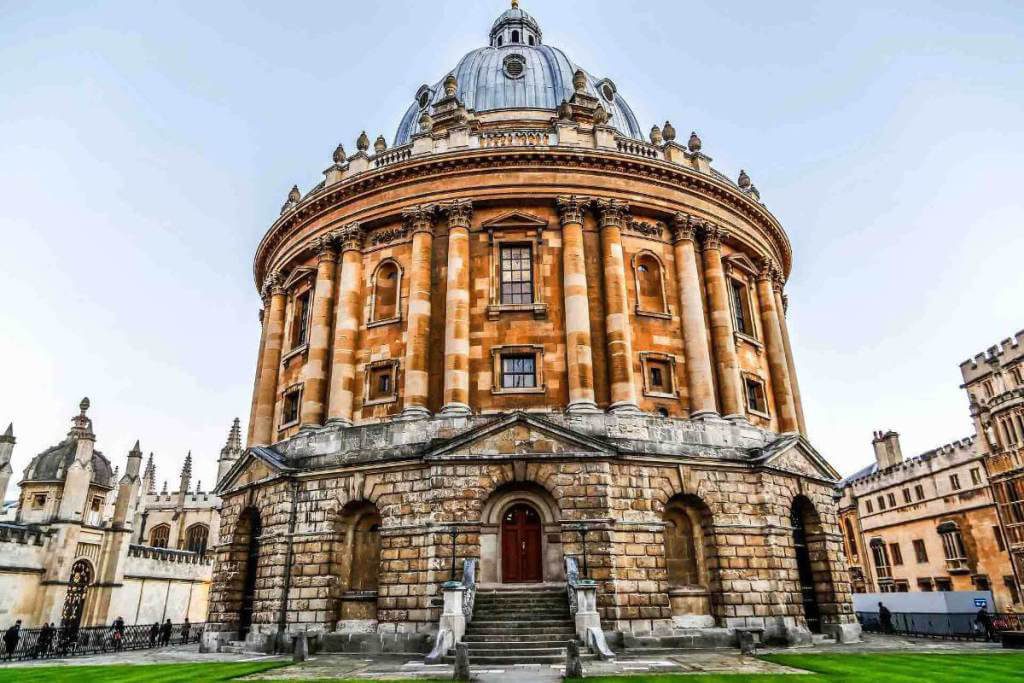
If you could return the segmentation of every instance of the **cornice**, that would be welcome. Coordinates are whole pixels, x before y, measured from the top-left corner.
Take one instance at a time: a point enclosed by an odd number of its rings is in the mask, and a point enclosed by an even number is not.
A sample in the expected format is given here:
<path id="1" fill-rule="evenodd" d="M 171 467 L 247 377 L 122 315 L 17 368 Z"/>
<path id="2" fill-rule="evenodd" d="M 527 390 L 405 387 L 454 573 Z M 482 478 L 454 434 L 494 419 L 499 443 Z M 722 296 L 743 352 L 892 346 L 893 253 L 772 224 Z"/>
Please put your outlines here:
<path id="1" fill-rule="evenodd" d="M 444 173 L 472 173 L 483 169 L 499 167 L 546 170 L 553 165 L 582 170 L 599 170 L 633 179 L 665 184 L 698 193 L 747 220 L 748 224 L 779 249 L 783 273 L 789 274 L 792 266 L 792 250 L 789 240 L 777 219 L 763 206 L 724 180 L 674 163 L 638 157 L 606 150 L 560 147 L 541 149 L 526 147 L 477 148 L 413 157 L 395 164 L 368 171 L 335 184 L 324 186 L 306 196 L 291 210 L 282 215 L 272 224 L 258 246 L 254 260 L 254 277 L 260 282 L 269 256 L 294 228 L 321 217 L 345 203 L 383 186 Z"/>

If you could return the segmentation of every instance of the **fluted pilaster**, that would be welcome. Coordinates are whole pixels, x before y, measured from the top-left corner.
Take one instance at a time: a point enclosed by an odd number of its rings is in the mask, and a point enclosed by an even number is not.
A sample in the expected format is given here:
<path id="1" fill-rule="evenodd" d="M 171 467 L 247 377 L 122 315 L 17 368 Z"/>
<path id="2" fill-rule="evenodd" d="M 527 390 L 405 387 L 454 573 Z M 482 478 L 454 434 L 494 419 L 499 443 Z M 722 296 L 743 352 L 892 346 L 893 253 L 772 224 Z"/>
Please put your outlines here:
<path id="1" fill-rule="evenodd" d="M 435 207 L 431 205 L 420 205 L 404 211 L 403 215 L 412 234 L 412 241 L 409 274 L 409 304 L 405 354 L 405 379 L 402 417 L 412 418 L 429 416 L 428 401 L 429 380 L 428 375 L 428 354 L 431 314 L 431 281 L 433 238 Z"/>
<path id="2" fill-rule="evenodd" d="M 625 267 L 621 233 L 630 210 L 627 204 L 618 200 L 597 199 L 597 206 L 599 211 L 602 252 L 602 262 L 605 290 L 605 318 L 611 403 L 608 409 L 613 412 L 638 410 L 634 372 L 631 329 L 629 317 L 625 279 Z"/>
<path id="3" fill-rule="evenodd" d="M 332 332 L 332 320 L 336 286 L 337 255 L 333 236 L 322 236 L 313 243 L 318 257 L 316 280 L 314 287 L 307 356 L 302 376 L 304 385 L 300 415 L 301 428 L 313 428 L 321 426 L 324 421 L 328 385 L 327 380 Z"/>
<path id="4" fill-rule="evenodd" d="M 285 295 L 281 274 L 276 271 L 267 276 L 264 286 L 264 295 L 270 299 L 269 310 L 265 318 L 265 342 L 261 362 L 258 395 L 252 442 L 257 445 L 265 445 L 273 443 L 274 429 L 274 419 L 282 351 L 285 309 Z"/>
<path id="5" fill-rule="evenodd" d="M 684 345 L 684 350 L 690 417 L 695 419 L 718 415 L 710 353 L 706 330 L 706 323 L 695 241 L 702 222 L 694 217 L 680 213 L 675 216 L 672 224 L 675 268 L 680 302 L 680 314 Z"/>
<path id="6" fill-rule="evenodd" d="M 469 200 L 455 200 L 442 207 L 448 218 L 448 248 L 446 300 L 444 386 L 442 414 L 469 414 L 469 338 L 470 274 L 469 233 L 472 205 Z"/>
<path id="7" fill-rule="evenodd" d="M 709 307 L 712 344 L 717 372 L 721 408 L 725 418 L 737 418 L 745 415 L 735 341 L 732 315 L 729 300 L 729 291 L 722 260 L 721 241 L 728 234 L 714 224 L 706 223 L 702 234 L 704 271 Z"/>
<path id="8" fill-rule="evenodd" d="M 337 286 L 332 363 L 328 409 L 328 421 L 344 424 L 351 424 L 355 399 L 355 368 L 363 290 L 362 252 L 364 231 L 360 223 L 353 223 L 343 227 L 334 234 L 341 253 L 341 268 L 336 278 Z"/>
<path id="9" fill-rule="evenodd" d="M 767 357 L 779 432 L 793 432 L 798 430 L 798 424 L 781 327 L 773 285 L 776 267 L 771 258 L 765 258 L 758 277 L 758 300 Z"/>
<path id="10" fill-rule="evenodd" d="M 597 410 L 594 387 L 588 286 L 586 273 L 583 231 L 583 223 L 586 206 L 593 200 L 573 195 L 557 197 L 557 205 L 562 225 L 563 286 L 565 307 L 566 361 L 569 398 L 567 412 L 588 412 Z"/>

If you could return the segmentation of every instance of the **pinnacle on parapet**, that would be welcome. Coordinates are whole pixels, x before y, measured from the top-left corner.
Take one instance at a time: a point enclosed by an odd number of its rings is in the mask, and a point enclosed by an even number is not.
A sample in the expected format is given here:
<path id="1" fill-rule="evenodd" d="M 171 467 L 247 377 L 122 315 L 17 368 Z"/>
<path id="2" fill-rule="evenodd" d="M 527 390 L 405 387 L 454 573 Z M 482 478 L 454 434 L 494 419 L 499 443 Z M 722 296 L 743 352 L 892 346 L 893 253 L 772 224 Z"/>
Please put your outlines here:
<path id="1" fill-rule="evenodd" d="M 650 140 L 652 144 L 657 145 L 661 145 L 663 142 L 663 136 L 660 128 L 656 125 L 651 127 L 650 136 Z"/>
<path id="2" fill-rule="evenodd" d="M 752 182 L 749 176 L 745 171 L 746 170 L 741 169 L 738 178 L 737 183 L 740 188 L 745 190 L 751 187 Z"/>
<path id="3" fill-rule="evenodd" d="M 356 142 L 357 150 L 360 152 L 366 152 L 368 149 L 370 144 L 369 139 L 365 131 L 362 131 Z"/>
<path id="4" fill-rule="evenodd" d="M 673 142 L 676 138 L 676 130 L 670 121 L 666 120 L 661 130 L 662 138 L 667 142 Z"/>
<path id="5" fill-rule="evenodd" d="M 202 490 L 201 485 L 201 480 L 197 480 L 196 488 L 195 491 L 198 495 Z"/>
<path id="6" fill-rule="evenodd" d="M 185 458 L 181 473 L 182 479 L 190 478 L 192 473 L 192 460 L 191 451 L 188 451 L 186 458 Z"/>
<path id="7" fill-rule="evenodd" d="M 167 480 L 164 480 L 161 492 L 162 495 L 166 495 L 168 492 L 168 484 Z"/>
<path id="8" fill-rule="evenodd" d="M 142 454 L 140 447 L 140 441 L 137 439 L 133 447 L 129 452 L 129 457 L 136 457 L 141 458 Z"/>
<path id="9" fill-rule="evenodd" d="M 5 437 L 13 437 L 13 423 L 9 423 L 9 424 L 3 435 Z"/>
<path id="10" fill-rule="evenodd" d="M 702 142 L 700 138 L 695 131 L 692 131 L 690 137 L 688 141 L 688 148 L 690 152 L 695 153 L 700 151 L 702 147 Z"/>
<path id="11" fill-rule="evenodd" d="M 90 401 L 88 397 L 84 397 L 81 401 L 79 405 L 82 417 L 83 417 L 90 406 Z"/>

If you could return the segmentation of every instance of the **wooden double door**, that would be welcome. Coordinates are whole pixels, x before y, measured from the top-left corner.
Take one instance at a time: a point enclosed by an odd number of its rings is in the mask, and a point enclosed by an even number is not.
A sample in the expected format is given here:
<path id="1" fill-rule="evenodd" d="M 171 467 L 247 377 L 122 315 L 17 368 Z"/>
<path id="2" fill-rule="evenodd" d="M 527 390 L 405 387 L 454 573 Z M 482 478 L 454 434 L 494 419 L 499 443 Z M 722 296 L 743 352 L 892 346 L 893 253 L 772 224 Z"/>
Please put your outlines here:
<path id="1" fill-rule="evenodd" d="M 520 503 L 512 506 L 503 514 L 501 530 L 502 566 L 502 582 L 507 583 L 543 582 L 542 553 L 542 526 L 539 514 L 529 505 Z"/>

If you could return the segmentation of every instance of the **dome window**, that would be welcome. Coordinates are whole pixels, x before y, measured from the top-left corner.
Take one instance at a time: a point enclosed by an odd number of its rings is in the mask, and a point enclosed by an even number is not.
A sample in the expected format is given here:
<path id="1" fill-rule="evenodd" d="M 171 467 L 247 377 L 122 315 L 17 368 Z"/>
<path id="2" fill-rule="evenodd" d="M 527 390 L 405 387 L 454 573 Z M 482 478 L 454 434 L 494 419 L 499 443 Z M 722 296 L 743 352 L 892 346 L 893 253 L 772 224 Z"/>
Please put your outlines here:
<path id="1" fill-rule="evenodd" d="M 520 41 L 520 35 L 518 30 L 513 30 L 511 33 L 511 42 L 514 43 L 519 43 Z"/>
<path id="2" fill-rule="evenodd" d="M 519 54 L 511 54 L 506 57 L 503 62 L 505 75 L 509 78 L 513 79 L 517 79 L 523 76 L 525 69 L 525 58 Z"/>
<path id="3" fill-rule="evenodd" d="M 417 91 L 416 98 L 416 102 L 421 110 L 425 110 L 429 105 L 433 93 L 429 87 L 424 85 Z"/>
<path id="4" fill-rule="evenodd" d="M 603 79 L 598 85 L 598 89 L 604 99 L 609 102 L 613 102 L 617 91 L 615 84 L 610 79 Z"/>
<path id="5" fill-rule="evenodd" d="M 529 36 L 528 37 L 528 44 L 532 46 L 535 44 L 535 40 L 533 36 L 531 35 Z"/>
<path id="6" fill-rule="evenodd" d="M 497 39 L 497 46 L 500 47 L 503 45 L 503 38 L 502 36 L 498 36 Z"/>

